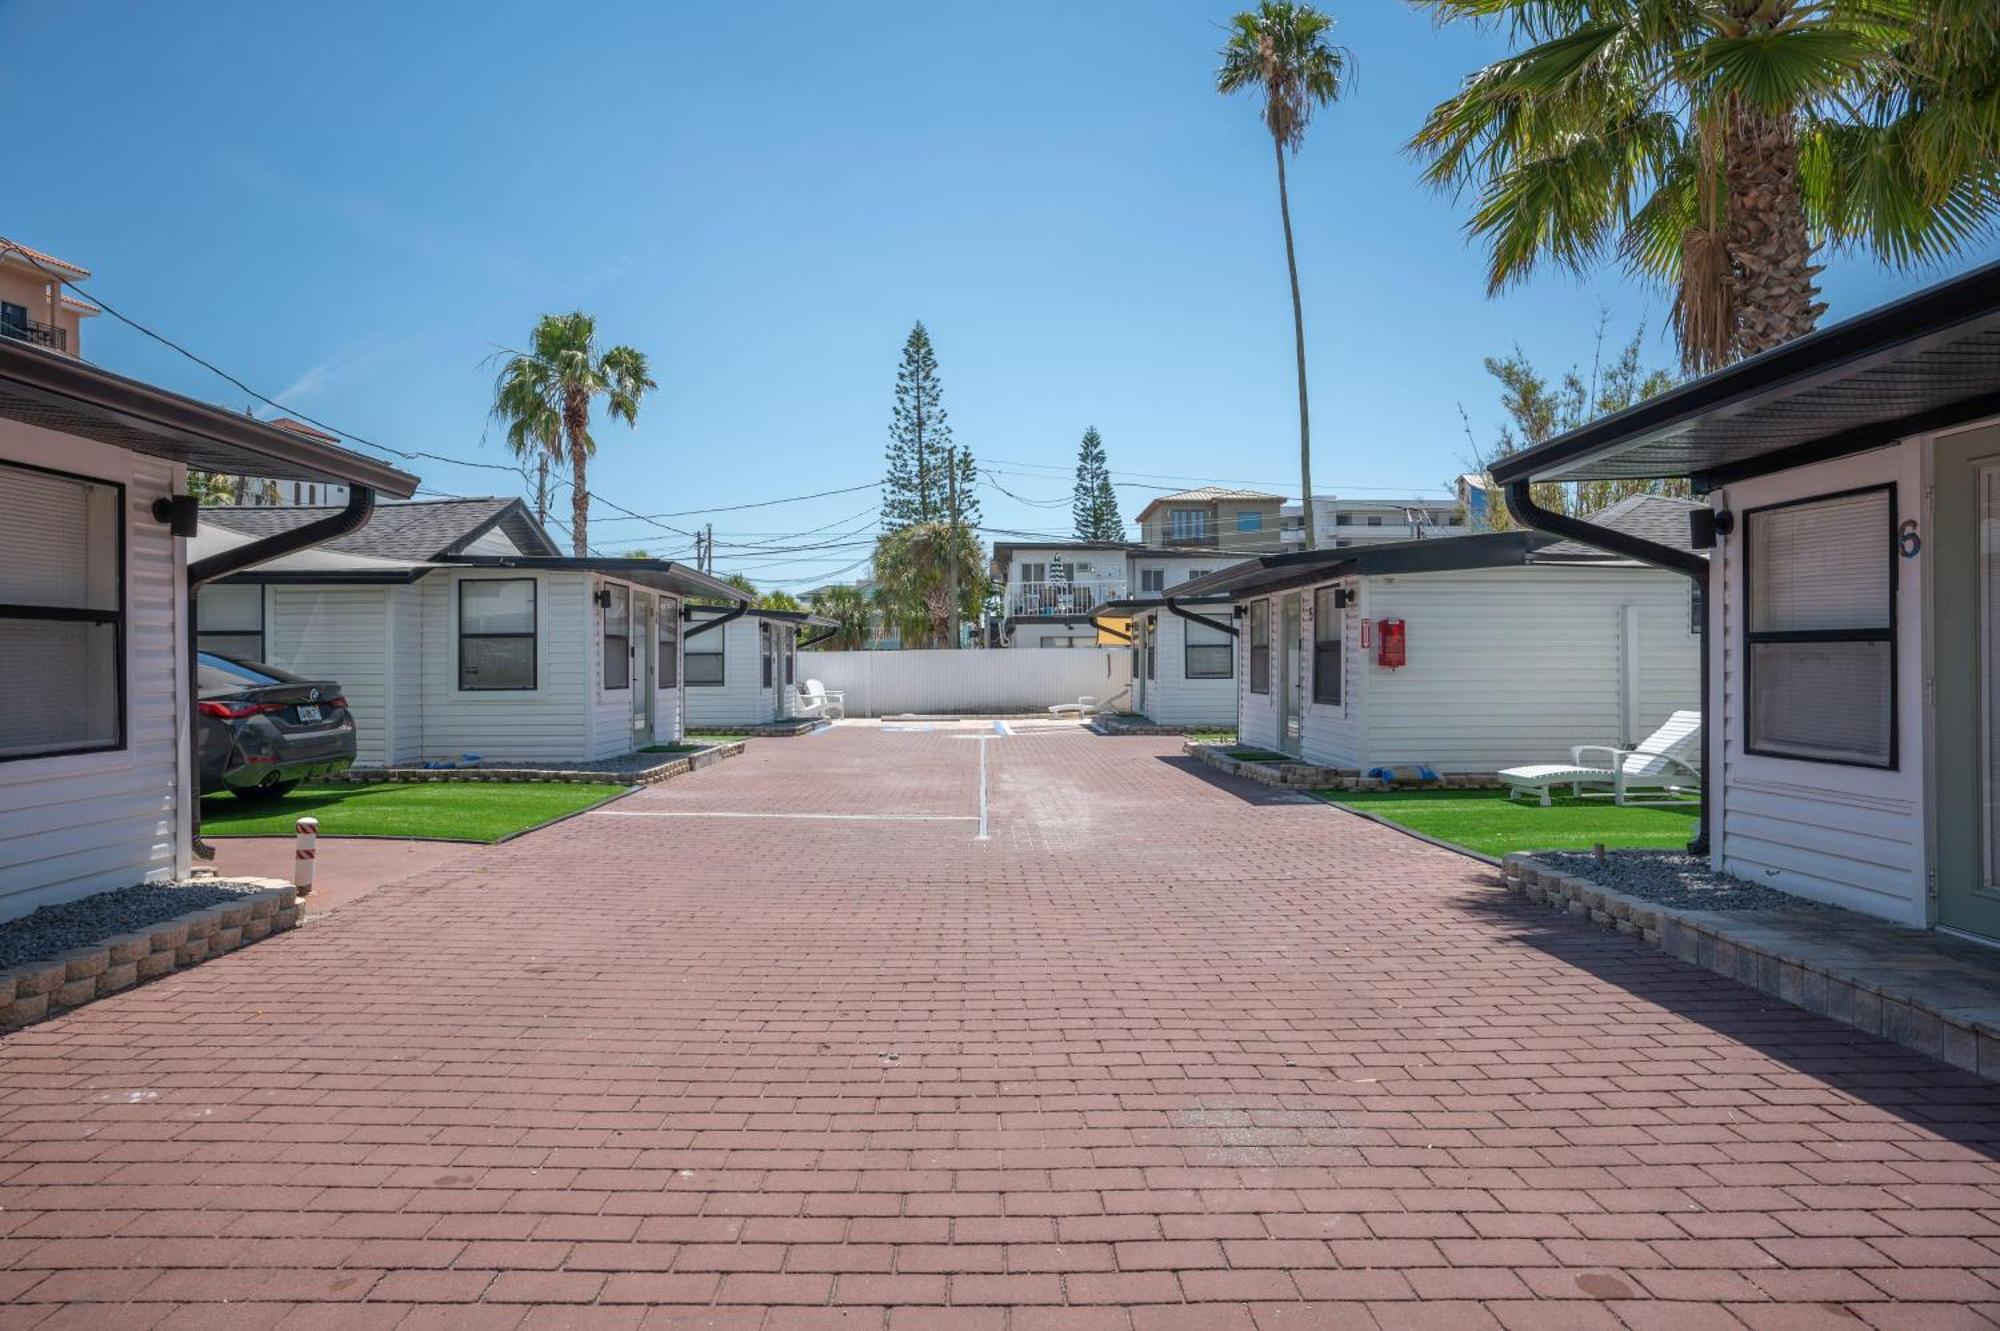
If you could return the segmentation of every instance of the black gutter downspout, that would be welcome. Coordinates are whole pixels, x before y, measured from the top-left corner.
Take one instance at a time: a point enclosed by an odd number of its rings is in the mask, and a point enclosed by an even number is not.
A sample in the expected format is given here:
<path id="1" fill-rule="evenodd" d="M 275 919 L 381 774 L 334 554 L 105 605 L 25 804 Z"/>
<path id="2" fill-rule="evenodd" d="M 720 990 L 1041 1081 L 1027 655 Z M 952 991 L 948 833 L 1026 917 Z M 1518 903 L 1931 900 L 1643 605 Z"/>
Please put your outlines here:
<path id="1" fill-rule="evenodd" d="M 1178 617 L 1225 632 L 1233 638 L 1239 636 L 1239 630 L 1234 624 L 1216 620 L 1182 608 L 1174 597 L 1166 597 L 1164 603 L 1167 609 Z"/>
<path id="2" fill-rule="evenodd" d="M 190 709 L 198 702 L 197 673 L 198 634 L 197 613 L 199 586 L 252 566 L 351 533 L 366 525 L 375 509 L 376 493 L 372 486 L 350 485 L 348 503 L 340 513 L 202 559 L 187 566 L 186 672 L 190 685 Z M 191 810 L 191 837 L 193 854 L 199 859 L 212 860 L 215 852 L 201 840 L 200 777 L 197 722 L 191 717 L 188 788 L 193 795 Z"/>
<path id="3" fill-rule="evenodd" d="M 747 600 L 737 601 L 734 609 L 714 618 L 706 620 L 687 629 L 682 635 L 683 641 L 742 617 L 751 609 L 751 603 Z M 694 618 L 694 606 L 690 604 L 683 607 L 682 614 L 683 619 L 692 622 Z"/>
<path id="4" fill-rule="evenodd" d="M 1721 767 L 1718 761 L 1720 738 L 1710 716 L 1710 561 L 1699 555 L 1583 521 L 1541 507 L 1533 499 L 1531 481 L 1519 480 L 1507 483 L 1504 493 L 1508 510 L 1521 524 L 1686 575 L 1694 582 L 1702 604 L 1700 659 L 1703 767 L 1696 835 L 1688 846 L 1688 854 L 1705 856 L 1710 852 L 1712 820 L 1719 814 Z M 1717 807 L 1711 807 L 1711 788 L 1717 791 Z"/>

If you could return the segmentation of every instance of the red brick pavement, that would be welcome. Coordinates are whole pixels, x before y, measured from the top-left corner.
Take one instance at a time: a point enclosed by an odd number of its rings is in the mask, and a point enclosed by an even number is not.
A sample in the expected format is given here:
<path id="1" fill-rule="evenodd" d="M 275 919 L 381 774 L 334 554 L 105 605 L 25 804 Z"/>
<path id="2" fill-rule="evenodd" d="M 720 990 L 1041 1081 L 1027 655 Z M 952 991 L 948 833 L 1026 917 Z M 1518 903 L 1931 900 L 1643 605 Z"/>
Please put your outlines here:
<path id="1" fill-rule="evenodd" d="M 1334 810 L 1215 780 L 1173 756 L 1173 742 L 1069 733 L 990 740 L 991 840 L 973 822 L 587 816 L 389 887 L 309 928 L 0 1041 L 0 1327 L 600 1327 L 1022 1331 L 1285 1331 L 1316 1327 L 1840 1328 L 1990 1325 L 2000 1313 L 2000 1098 L 1992 1087 L 1616 938 L 1516 908 L 1479 866 Z M 620 813 L 977 814 L 979 740 L 846 728 L 782 743 L 613 805 Z"/>

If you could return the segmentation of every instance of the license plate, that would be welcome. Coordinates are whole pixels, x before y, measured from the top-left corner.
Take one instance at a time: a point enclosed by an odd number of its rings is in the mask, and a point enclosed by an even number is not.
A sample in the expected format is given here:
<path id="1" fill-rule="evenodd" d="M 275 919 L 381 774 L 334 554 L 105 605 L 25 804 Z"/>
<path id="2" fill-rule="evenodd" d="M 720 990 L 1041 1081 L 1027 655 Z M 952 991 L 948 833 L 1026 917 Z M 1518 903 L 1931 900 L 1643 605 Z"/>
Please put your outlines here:
<path id="1" fill-rule="evenodd" d="M 297 708 L 299 719 L 303 723 L 316 723 L 322 721 L 322 711 L 320 706 L 316 704 L 300 704 Z"/>

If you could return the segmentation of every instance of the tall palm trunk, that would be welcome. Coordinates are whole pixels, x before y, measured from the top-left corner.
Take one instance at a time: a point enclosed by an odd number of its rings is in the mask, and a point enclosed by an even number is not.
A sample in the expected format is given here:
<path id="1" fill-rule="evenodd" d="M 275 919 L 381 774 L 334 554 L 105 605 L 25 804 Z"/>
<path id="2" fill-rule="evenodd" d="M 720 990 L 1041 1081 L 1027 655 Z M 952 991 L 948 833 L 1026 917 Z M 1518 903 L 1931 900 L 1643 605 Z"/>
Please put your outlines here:
<path id="1" fill-rule="evenodd" d="M 1302 307 L 1292 225 L 1289 213 L 1288 190 L 1283 142 L 1274 137 L 1282 220 L 1294 318 L 1296 365 L 1299 408 L 1301 483 L 1304 549 L 1316 549 L 1315 514 L 1311 476 L 1309 417 Z"/>
<path id="2" fill-rule="evenodd" d="M 577 558 L 588 557 L 587 527 L 589 500 L 587 481 L 587 454 L 585 442 L 588 432 L 589 397 L 584 390 L 573 388 L 564 393 L 563 419 L 568 442 L 572 487 L 572 532 L 574 553 Z"/>
<path id="3" fill-rule="evenodd" d="M 1799 176 L 1800 156 L 1794 118 L 1739 104 L 1731 109 L 1725 128 L 1725 174 L 1728 200 L 1727 247 L 1731 262 L 1732 305 L 1736 316 L 1734 356 L 1749 357 L 1811 332 L 1827 306 L 1818 300 L 1817 267 L 1813 263 Z"/>

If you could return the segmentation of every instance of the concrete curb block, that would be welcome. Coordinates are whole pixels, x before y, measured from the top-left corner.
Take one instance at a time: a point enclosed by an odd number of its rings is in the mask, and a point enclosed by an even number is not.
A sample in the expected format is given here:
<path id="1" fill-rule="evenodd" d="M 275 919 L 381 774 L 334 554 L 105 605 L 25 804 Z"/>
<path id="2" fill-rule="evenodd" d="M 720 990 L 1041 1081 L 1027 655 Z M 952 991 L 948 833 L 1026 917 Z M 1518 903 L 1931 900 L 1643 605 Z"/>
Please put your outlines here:
<path id="1" fill-rule="evenodd" d="M 735 741 L 672 757 L 650 767 L 625 771 L 588 771 L 474 767 L 434 769 L 399 767 L 372 769 L 351 769 L 325 780 L 331 783 L 350 784 L 489 783 L 537 782 L 621 786 L 647 786 L 695 771 L 744 752 L 745 741 Z"/>
<path id="2" fill-rule="evenodd" d="M 1501 783 L 1491 774 L 1445 774 L 1439 782 L 1384 782 L 1352 769 L 1336 769 L 1300 762 L 1257 762 L 1232 758 L 1224 751 L 1228 748 L 1252 748 L 1257 746 L 1241 743 L 1224 746 L 1190 741 L 1183 744 L 1183 752 L 1226 773 L 1270 787 L 1294 790 L 1332 789 L 1353 791 L 1403 789 L 1500 789 Z"/>
<path id="3" fill-rule="evenodd" d="M 0 970 L 0 1032 L 14 1030 L 295 927 L 301 918 L 295 887 L 279 879 L 238 879 L 261 889 L 232 901 L 205 907 L 128 933 L 113 935 L 85 947 Z"/>
<path id="4" fill-rule="evenodd" d="M 2000 1080 L 2000 1027 L 1928 1003 L 1918 996 L 1805 955 L 1773 950 L 1766 938 L 1752 938 L 1731 913 L 1696 911 L 1663 906 L 1557 870 L 1526 853 L 1512 852 L 1501 861 L 1507 889 L 1534 904 L 1582 918 L 1601 928 L 1632 936 L 1680 960 L 1734 980 L 1774 998 L 1992 1080 Z"/>

